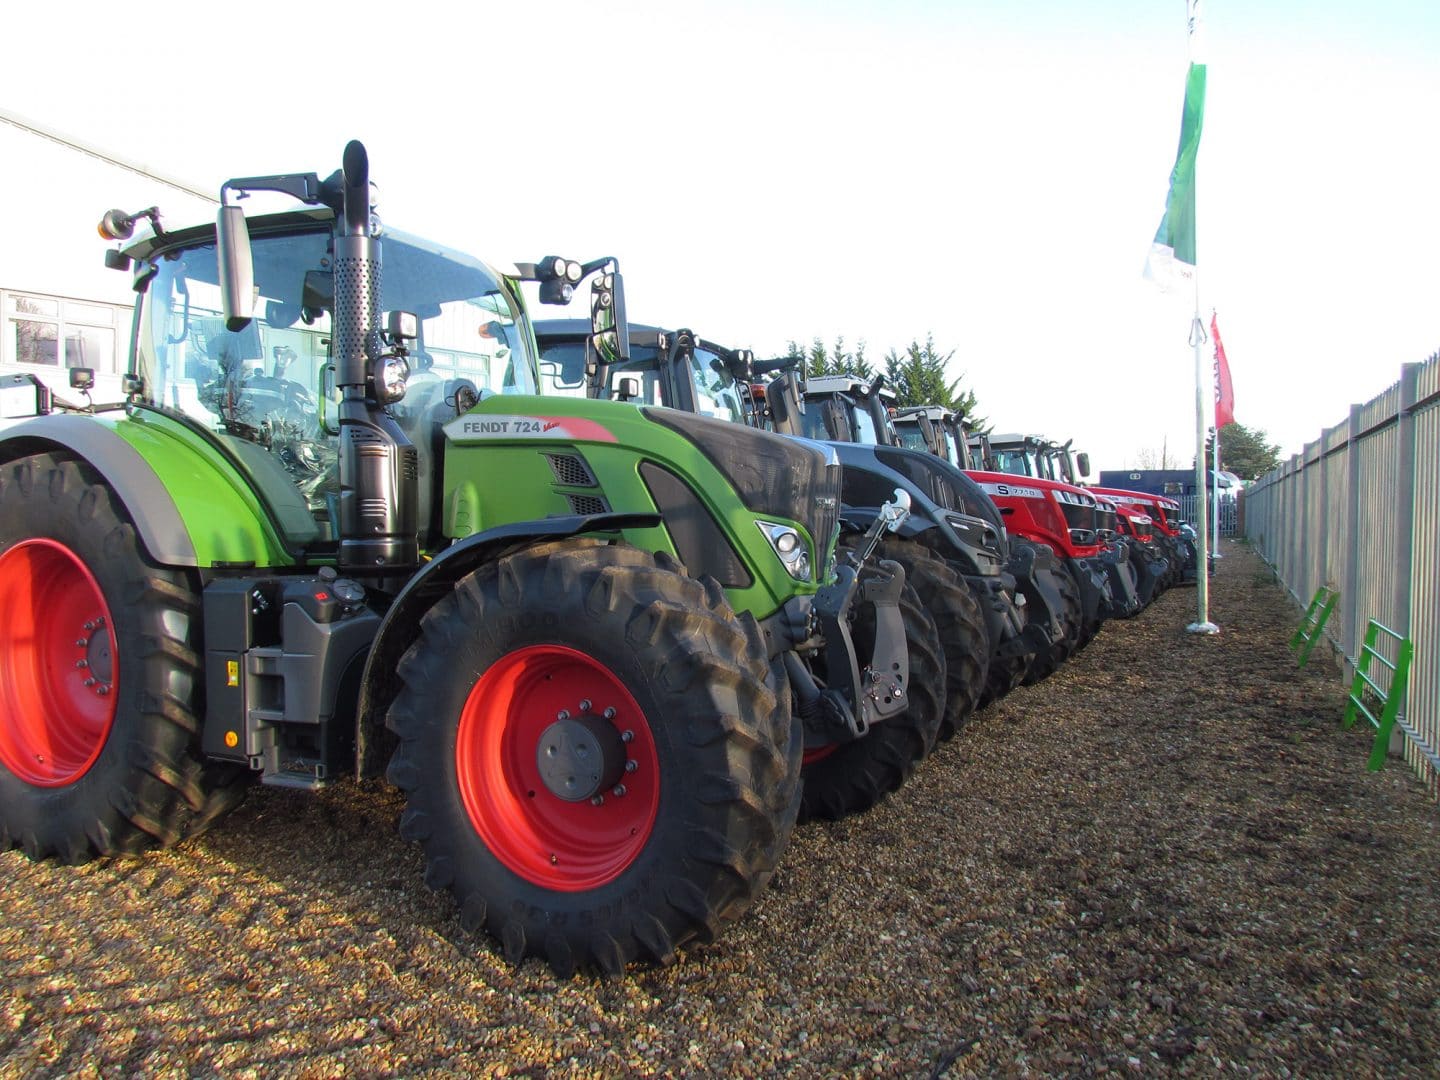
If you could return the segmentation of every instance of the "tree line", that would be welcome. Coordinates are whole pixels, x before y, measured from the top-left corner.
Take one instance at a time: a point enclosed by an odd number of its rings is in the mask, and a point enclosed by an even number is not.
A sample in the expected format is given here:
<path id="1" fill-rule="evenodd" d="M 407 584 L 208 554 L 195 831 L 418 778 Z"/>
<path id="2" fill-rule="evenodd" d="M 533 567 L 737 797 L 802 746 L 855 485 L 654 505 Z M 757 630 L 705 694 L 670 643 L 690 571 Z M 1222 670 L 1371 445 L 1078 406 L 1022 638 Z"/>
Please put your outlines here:
<path id="1" fill-rule="evenodd" d="M 964 375 L 949 380 L 947 369 L 956 351 L 941 352 L 935 345 L 932 334 L 927 332 L 924 342 L 913 338 L 901 351 L 891 347 L 876 367 L 866 354 L 866 343 L 862 340 L 852 348 L 841 335 L 828 344 L 818 335 L 805 347 L 795 338 L 787 343 L 787 356 L 802 361 L 805 376 L 850 375 L 868 381 L 883 369 L 887 384 L 896 394 L 898 407 L 941 404 L 968 418 L 980 431 L 988 428 L 988 421 L 980 416 L 975 392 L 964 385 Z M 1270 442 L 1265 431 L 1232 422 L 1221 428 L 1221 467 L 1246 480 L 1254 480 L 1279 465 L 1280 447 Z M 1143 468 L 1170 467 L 1167 461 L 1153 461 L 1154 452 L 1141 450 L 1138 463 Z M 1213 433 L 1206 446 L 1206 462 L 1213 469 Z"/>
<path id="2" fill-rule="evenodd" d="M 975 392 L 964 386 L 964 375 L 949 380 L 947 368 L 956 351 L 940 352 L 929 332 L 922 342 L 915 338 L 901 350 L 890 348 L 880 362 L 886 385 L 895 392 L 898 406 L 941 405 L 961 414 L 983 430 L 987 422 L 979 416 Z M 804 361 L 804 373 L 807 377 L 827 375 L 851 375 L 869 382 L 878 372 L 866 355 L 866 345 L 863 340 L 850 349 L 843 336 L 837 336 L 829 346 L 818 335 L 805 347 L 794 338 L 788 342 L 787 356 Z"/>

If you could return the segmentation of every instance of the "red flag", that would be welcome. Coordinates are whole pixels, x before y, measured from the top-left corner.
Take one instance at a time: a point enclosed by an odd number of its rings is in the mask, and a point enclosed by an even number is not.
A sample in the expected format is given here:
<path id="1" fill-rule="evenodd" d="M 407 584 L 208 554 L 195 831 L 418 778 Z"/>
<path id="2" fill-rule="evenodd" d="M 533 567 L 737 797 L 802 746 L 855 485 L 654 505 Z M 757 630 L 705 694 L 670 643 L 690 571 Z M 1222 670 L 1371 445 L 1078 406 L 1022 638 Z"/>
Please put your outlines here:
<path id="1" fill-rule="evenodd" d="M 1230 373 L 1215 314 L 1212 312 L 1211 330 L 1215 346 L 1214 363 L 1215 395 L 1215 424 L 1217 431 L 1225 425 L 1234 422 L 1234 396 Z"/>

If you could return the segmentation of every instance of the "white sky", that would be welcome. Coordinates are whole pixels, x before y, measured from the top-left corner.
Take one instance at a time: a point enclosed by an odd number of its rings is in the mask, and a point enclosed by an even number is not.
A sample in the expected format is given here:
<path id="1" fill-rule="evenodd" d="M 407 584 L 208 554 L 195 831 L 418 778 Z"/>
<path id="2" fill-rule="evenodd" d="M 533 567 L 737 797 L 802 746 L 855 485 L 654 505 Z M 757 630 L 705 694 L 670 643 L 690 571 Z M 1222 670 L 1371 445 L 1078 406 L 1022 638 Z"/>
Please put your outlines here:
<path id="1" fill-rule="evenodd" d="M 1161 214 L 1176 146 L 1187 59 L 1183 0 L 882 2 L 433 3 L 416 0 L 382 18 L 366 5 L 148 3 L 123 14 L 112 4 L 6 6 L 0 105 L 210 189 L 232 176 L 335 169 L 348 138 L 366 142 L 386 221 L 504 265 L 546 254 L 620 258 L 632 315 L 773 356 L 792 338 L 865 340 L 871 361 L 930 331 L 997 428 L 1075 438 L 1101 468 L 1122 467 L 1163 445 L 1186 467 L 1194 447 L 1194 357 L 1186 341 L 1193 303 L 1160 295 L 1140 273 Z M 1400 366 L 1440 349 L 1440 136 L 1440 7 L 1425 0 L 1208 0 L 1209 89 L 1199 163 L 1199 272 L 1204 319 L 1216 307 L 1236 386 L 1237 418 L 1293 452 L 1397 379 Z M 12 215 L 29 213 L 36 176 L 5 161 L 0 187 Z M 74 211 L 86 233 L 114 197 Z M 52 197 L 66 192 L 60 177 L 44 178 Z"/>

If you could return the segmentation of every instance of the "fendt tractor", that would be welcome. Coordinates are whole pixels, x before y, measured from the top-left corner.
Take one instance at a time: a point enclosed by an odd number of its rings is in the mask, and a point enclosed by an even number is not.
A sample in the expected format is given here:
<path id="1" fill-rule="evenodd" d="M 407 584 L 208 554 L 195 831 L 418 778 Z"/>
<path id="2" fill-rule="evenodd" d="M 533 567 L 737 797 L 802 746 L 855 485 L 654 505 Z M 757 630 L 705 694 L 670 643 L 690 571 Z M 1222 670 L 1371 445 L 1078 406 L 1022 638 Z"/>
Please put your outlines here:
<path id="1" fill-rule="evenodd" d="M 986 685 L 977 707 L 984 707 L 1020 684 L 1045 678 L 1069 651 L 1078 631 L 1078 605 L 1067 599 L 1068 576 L 1045 546 L 1015 540 L 1015 532 L 1002 522 L 1002 510 L 970 475 L 933 454 L 904 447 L 894 425 L 882 376 L 868 382 L 846 375 L 807 379 L 801 389 L 798 372 L 787 369 L 765 388 L 767 407 L 778 430 L 787 425 L 854 444 L 839 450 L 847 471 L 845 501 L 873 496 L 862 486 L 852 491 L 849 477 L 850 457 L 869 453 L 887 473 L 904 477 L 924 494 L 931 506 L 927 519 L 936 527 L 923 533 L 923 540 L 942 558 L 952 560 L 981 601 L 986 616 L 990 664 Z M 984 530 L 961 533 L 952 526 L 966 520 L 983 523 Z"/>
<path id="2" fill-rule="evenodd" d="M 712 937 L 744 912 L 772 875 L 798 814 L 802 747 L 812 739 L 841 744 L 905 708 L 908 676 L 896 607 L 903 574 L 867 580 L 836 559 L 841 467 L 829 449 L 671 410 L 537 396 L 535 342 L 517 281 L 538 280 L 541 302 L 564 302 L 589 275 L 598 345 L 622 358 L 627 327 L 617 266 L 549 258 L 503 277 L 471 257 L 379 226 L 364 148 L 356 141 L 328 180 L 307 172 L 226 182 L 216 225 L 166 232 L 156 211 L 106 214 L 112 268 L 131 271 L 138 299 L 124 403 L 50 412 L 4 430 L 0 456 L 0 846 L 72 863 L 178 843 L 234 807 L 246 781 L 312 790 L 338 778 L 385 776 L 407 794 L 400 833 L 424 848 L 427 884 L 453 892 L 464 926 L 494 934 L 512 960 L 542 955 L 561 973 L 591 963 L 614 973 L 633 960 L 669 961 L 684 941 Z M 819 691 L 790 657 L 822 648 L 828 675 L 825 709 L 791 710 Z M 882 645 L 864 662 L 849 635 L 851 606 L 865 610 Z M 247 218 L 241 200 L 258 191 L 293 198 L 299 209 Z"/>
<path id="3" fill-rule="evenodd" d="M 934 612 L 928 611 L 910 578 L 916 575 L 907 559 L 900 608 L 911 673 L 906 710 L 870 728 L 864 737 L 840 743 L 808 740 L 803 760 L 801 816 L 832 819 L 869 808 L 903 783 L 934 746 L 950 716 L 974 703 L 965 668 L 949 665 Z M 561 393 L 583 392 L 600 399 L 639 401 L 746 425 L 752 420 L 747 383 L 754 366 L 749 354 L 726 349 L 685 330 L 672 331 L 631 323 L 628 359 L 611 364 L 595 351 L 589 325 L 582 320 L 541 320 L 535 324 L 543 382 Z M 883 507 L 859 521 L 842 508 L 842 550 L 868 545 L 865 536 L 890 514 Z M 873 632 L 867 622 L 858 621 L 852 629 L 858 646 L 869 647 Z M 816 681 L 823 685 L 827 678 L 823 653 L 814 659 Z"/>

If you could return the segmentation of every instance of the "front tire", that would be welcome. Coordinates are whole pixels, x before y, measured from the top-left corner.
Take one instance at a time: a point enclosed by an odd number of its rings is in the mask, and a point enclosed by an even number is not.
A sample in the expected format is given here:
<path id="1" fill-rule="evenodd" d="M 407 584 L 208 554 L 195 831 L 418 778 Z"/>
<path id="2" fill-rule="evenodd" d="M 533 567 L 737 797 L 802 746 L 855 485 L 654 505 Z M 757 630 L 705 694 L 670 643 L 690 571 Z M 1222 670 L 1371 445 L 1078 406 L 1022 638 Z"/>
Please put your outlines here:
<path id="1" fill-rule="evenodd" d="M 534 545 L 469 573 L 423 617 L 420 636 L 398 667 L 404 685 L 386 720 L 400 741 L 387 775 L 409 795 L 401 833 L 425 849 L 427 885 L 454 893 L 467 929 L 484 928 L 501 942 L 510 960 L 542 955 L 561 975 L 592 963 L 613 974 L 641 956 L 666 964 L 692 938 L 712 939 L 746 910 L 767 883 L 789 839 L 797 815 L 801 738 L 779 670 L 769 662 L 756 621 L 734 615 L 717 583 L 696 582 L 669 556 L 584 540 Z"/>
<path id="2" fill-rule="evenodd" d="M 87 464 L 60 454 L 40 454 L 12 462 L 0 475 L 0 850 L 19 845 L 33 859 L 55 855 L 69 863 L 171 845 L 200 831 L 239 802 L 244 771 L 203 762 L 199 748 L 198 702 L 201 696 L 200 601 L 183 573 L 151 566 L 119 498 Z"/>

